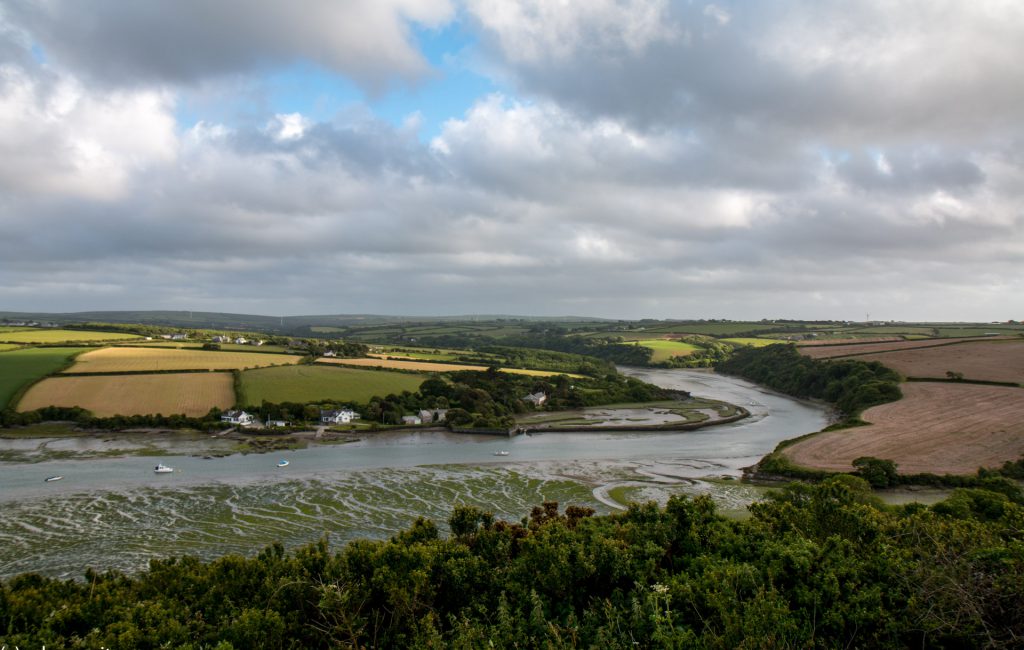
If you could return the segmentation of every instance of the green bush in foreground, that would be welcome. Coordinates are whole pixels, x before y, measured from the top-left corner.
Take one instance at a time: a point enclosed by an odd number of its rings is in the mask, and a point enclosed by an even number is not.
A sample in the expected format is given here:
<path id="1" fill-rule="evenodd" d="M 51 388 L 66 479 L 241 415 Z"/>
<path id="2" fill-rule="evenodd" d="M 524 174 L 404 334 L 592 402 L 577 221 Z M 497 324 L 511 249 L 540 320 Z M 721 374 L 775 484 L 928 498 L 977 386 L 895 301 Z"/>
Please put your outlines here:
<path id="1" fill-rule="evenodd" d="M 843 475 L 813 486 L 795 484 L 768 501 L 751 506 L 752 518 L 741 523 L 720 518 L 709 498 L 672 498 L 665 509 L 640 504 L 619 515 L 594 517 L 584 508 L 537 507 L 524 522 L 510 525 L 474 508 L 456 507 L 449 523 L 453 535 L 443 539 L 434 523 L 421 519 L 388 541 L 357 541 L 332 554 L 324 541 L 287 553 L 277 544 L 250 559 L 230 555 L 206 565 L 191 557 L 153 561 L 148 571 L 135 576 L 87 572 L 84 581 L 60 581 L 33 575 L 18 576 L 0 585 L 0 642 L 10 647 L 113 648 L 524 648 L 1015 647 L 1024 634 L 1024 514 L 1019 497 L 983 490 L 958 490 L 944 504 L 886 509 L 875 501 L 865 480 Z"/>

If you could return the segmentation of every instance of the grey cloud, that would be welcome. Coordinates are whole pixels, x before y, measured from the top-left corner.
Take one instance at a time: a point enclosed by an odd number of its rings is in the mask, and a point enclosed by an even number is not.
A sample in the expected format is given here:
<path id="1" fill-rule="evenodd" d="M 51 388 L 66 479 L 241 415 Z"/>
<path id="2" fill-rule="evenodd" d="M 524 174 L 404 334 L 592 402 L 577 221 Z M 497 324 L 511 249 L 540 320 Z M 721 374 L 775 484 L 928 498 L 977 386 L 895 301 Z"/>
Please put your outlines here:
<path id="1" fill-rule="evenodd" d="M 165 83 L 192 83 L 220 75 L 250 72 L 307 59 L 350 77 L 376 92 L 386 87 L 393 78 L 410 80 L 424 74 L 429 69 L 407 34 L 406 20 L 434 26 L 451 19 L 449 0 L 388 1 L 366 0 L 338 3 L 327 0 L 312 0 L 296 4 L 265 0 L 196 0 L 115 2 L 110 0 L 52 0 L 44 3 L 27 0 L 5 0 L 0 7 L 12 22 L 24 27 L 52 57 L 86 77 L 114 85 Z"/>

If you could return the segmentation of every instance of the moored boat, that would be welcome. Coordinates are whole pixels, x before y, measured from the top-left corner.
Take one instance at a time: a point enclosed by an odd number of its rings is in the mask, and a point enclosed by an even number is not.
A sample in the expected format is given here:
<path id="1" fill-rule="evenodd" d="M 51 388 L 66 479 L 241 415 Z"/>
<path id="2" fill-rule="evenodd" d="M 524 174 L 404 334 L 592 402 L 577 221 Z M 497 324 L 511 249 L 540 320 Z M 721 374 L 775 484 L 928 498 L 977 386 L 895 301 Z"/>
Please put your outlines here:
<path id="1" fill-rule="evenodd" d="M 496 456 L 507 456 L 511 453 L 510 452 L 506 450 L 495 451 L 494 454 Z"/>
<path id="2" fill-rule="evenodd" d="M 283 459 L 279 461 L 278 460 L 277 467 L 284 467 L 289 465 L 290 464 L 288 460 Z"/>
<path id="3" fill-rule="evenodd" d="M 154 473 L 170 473 L 174 471 L 173 467 L 166 466 L 161 463 L 154 468 Z"/>
<path id="4" fill-rule="evenodd" d="M 56 475 L 54 476 L 46 477 L 45 482 L 52 482 L 62 480 L 64 477 L 60 475 Z"/>

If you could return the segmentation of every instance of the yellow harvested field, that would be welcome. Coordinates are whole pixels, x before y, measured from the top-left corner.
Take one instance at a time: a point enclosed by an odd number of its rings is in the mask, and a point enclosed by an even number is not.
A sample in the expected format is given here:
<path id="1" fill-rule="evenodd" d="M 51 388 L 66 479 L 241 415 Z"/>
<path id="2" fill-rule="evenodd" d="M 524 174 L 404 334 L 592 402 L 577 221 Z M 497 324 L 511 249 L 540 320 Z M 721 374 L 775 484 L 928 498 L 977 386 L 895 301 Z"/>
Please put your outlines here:
<path id="1" fill-rule="evenodd" d="M 181 414 L 196 417 L 204 415 L 214 406 L 223 409 L 228 408 L 234 403 L 233 378 L 229 372 L 210 373 L 69 377 L 50 377 L 32 386 L 17 406 L 19 411 L 28 411 L 48 406 L 79 407 L 89 410 L 97 417 L 108 417 L 116 415 Z"/>
<path id="2" fill-rule="evenodd" d="M 318 363 L 325 363 L 364 367 L 374 367 L 425 372 L 448 372 L 464 370 L 479 371 L 486 371 L 488 366 L 440 363 L 419 361 L 372 358 L 335 358 L 333 359 L 319 359 Z M 499 368 L 503 372 L 535 376 L 553 376 L 563 374 L 572 377 L 581 378 L 581 375 L 548 371 L 511 368 Z"/>
<path id="3" fill-rule="evenodd" d="M 904 399 L 868 409 L 862 417 L 872 425 L 822 433 L 796 443 L 782 452 L 794 462 L 803 466 L 835 471 L 852 471 L 852 460 L 864 456 L 895 460 L 901 473 L 969 474 L 981 467 L 996 467 L 1008 460 L 1017 460 L 1024 452 L 1024 388 L 945 383 L 915 382 L 901 385 Z"/>
<path id="4" fill-rule="evenodd" d="M 76 363 L 64 373 L 127 372 L 194 370 L 222 370 L 243 369 L 295 364 L 301 360 L 299 356 L 259 353 L 231 352 L 131 347 L 108 347 L 77 356 Z"/>

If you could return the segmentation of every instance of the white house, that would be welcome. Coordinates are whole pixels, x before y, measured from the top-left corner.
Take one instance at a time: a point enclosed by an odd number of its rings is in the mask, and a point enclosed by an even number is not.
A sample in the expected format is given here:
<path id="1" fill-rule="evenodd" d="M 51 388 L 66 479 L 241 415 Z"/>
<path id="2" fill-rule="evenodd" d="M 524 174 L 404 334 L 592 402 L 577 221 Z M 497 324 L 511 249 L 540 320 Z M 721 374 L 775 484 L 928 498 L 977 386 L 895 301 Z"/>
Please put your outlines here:
<path id="1" fill-rule="evenodd" d="M 232 341 L 236 344 L 243 345 L 245 344 L 249 341 L 243 337 L 238 337 Z"/>
<path id="2" fill-rule="evenodd" d="M 447 409 L 424 409 L 419 411 L 419 416 L 422 423 L 441 422 L 446 420 Z"/>
<path id="3" fill-rule="evenodd" d="M 221 421 L 243 426 L 247 426 L 252 424 L 254 420 L 253 416 L 244 411 L 235 410 L 231 410 L 221 415 Z"/>
<path id="4" fill-rule="evenodd" d="M 221 335 L 217 335 L 212 338 L 213 343 L 226 343 L 230 341 L 230 337 Z"/>
<path id="5" fill-rule="evenodd" d="M 402 417 L 402 425 L 418 425 L 422 424 L 421 416 L 413 415 L 407 415 Z"/>
<path id="6" fill-rule="evenodd" d="M 272 427 L 276 428 L 289 426 L 288 422 L 284 420 L 268 420 L 266 424 L 267 427 Z"/>
<path id="7" fill-rule="evenodd" d="M 181 333 L 176 333 L 171 335 L 171 340 L 176 340 L 174 341 L 183 340 L 187 340 L 188 336 L 187 334 Z"/>
<path id="8" fill-rule="evenodd" d="M 357 413 L 349 409 L 340 409 L 336 410 L 320 410 L 320 421 L 325 424 L 337 424 L 350 423 L 352 420 L 360 418 Z"/>
<path id="9" fill-rule="evenodd" d="M 546 394 L 542 392 L 538 392 L 526 396 L 522 399 L 531 403 L 535 406 L 539 407 L 546 403 L 548 398 Z"/>
<path id="10" fill-rule="evenodd" d="M 332 350 L 328 350 L 324 352 L 322 356 L 325 357 L 336 357 L 336 353 Z"/>

